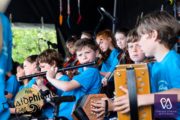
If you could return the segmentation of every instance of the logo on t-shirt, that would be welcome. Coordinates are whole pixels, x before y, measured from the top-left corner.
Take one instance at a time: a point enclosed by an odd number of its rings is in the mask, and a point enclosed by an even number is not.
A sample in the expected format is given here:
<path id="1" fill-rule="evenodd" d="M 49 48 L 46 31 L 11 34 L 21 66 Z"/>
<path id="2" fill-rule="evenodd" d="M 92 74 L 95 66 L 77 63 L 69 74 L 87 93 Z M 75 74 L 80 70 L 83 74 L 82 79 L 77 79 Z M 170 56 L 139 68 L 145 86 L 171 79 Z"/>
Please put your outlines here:
<path id="1" fill-rule="evenodd" d="M 161 81 L 158 81 L 158 91 L 163 91 L 168 90 L 168 85 L 167 81 L 163 80 L 159 80 Z"/>

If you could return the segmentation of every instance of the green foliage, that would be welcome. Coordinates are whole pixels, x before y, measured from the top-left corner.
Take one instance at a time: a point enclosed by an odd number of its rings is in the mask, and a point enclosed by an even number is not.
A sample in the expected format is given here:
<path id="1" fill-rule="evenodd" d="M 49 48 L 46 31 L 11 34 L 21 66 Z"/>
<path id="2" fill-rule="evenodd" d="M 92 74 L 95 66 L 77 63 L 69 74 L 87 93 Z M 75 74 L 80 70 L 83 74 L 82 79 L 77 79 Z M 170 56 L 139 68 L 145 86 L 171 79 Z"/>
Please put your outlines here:
<path id="1" fill-rule="evenodd" d="M 46 42 L 42 40 L 52 41 L 50 42 L 55 43 L 57 42 L 55 30 L 51 29 L 43 29 L 43 30 L 39 28 L 35 27 L 28 28 L 12 27 L 13 35 L 13 50 L 12 54 L 13 60 L 18 62 L 23 63 L 24 59 L 30 55 L 42 53 L 41 52 L 44 50 L 48 48 L 48 46 Z"/>

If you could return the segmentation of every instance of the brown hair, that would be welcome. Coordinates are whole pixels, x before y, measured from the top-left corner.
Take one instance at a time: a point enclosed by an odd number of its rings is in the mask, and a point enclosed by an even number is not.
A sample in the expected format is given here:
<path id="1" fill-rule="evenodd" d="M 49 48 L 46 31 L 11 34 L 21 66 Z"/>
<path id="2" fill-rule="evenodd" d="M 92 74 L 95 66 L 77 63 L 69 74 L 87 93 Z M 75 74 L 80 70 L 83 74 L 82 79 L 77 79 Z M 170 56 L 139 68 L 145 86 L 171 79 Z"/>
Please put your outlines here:
<path id="1" fill-rule="evenodd" d="M 168 48 L 171 49 L 173 47 L 177 40 L 176 38 L 177 34 L 179 34 L 180 29 L 180 25 L 176 19 L 171 15 L 168 13 L 164 11 L 155 11 L 157 12 L 153 12 L 143 17 L 140 21 L 137 27 L 137 30 L 138 34 L 143 34 L 153 32 L 151 31 L 156 30 L 158 33 L 158 39 L 162 40 L 159 42 L 163 44 Z"/>
<path id="2" fill-rule="evenodd" d="M 135 28 L 131 30 L 130 30 L 127 36 L 127 43 L 133 43 L 139 41 L 139 39 L 136 29 Z"/>
<path id="3" fill-rule="evenodd" d="M 46 63 L 50 65 L 52 65 L 56 64 L 57 67 L 62 67 L 63 61 L 61 55 L 59 54 L 60 53 L 53 49 L 48 49 L 44 51 L 38 56 L 37 61 L 37 63 Z"/>
<path id="4" fill-rule="evenodd" d="M 80 50 L 84 47 L 86 46 L 90 48 L 95 51 L 99 48 L 98 47 L 96 43 L 94 43 L 96 42 L 90 39 L 84 38 L 83 39 L 79 39 L 75 44 L 75 51 L 79 51 Z"/>
<path id="5" fill-rule="evenodd" d="M 66 44 L 71 43 L 75 43 L 78 39 L 79 38 L 75 35 L 73 35 L 67 39 Z"/>
<path id="6" fill-rule="evenodd" d="M 129 29 L 127 28 L 122 28 L 118 29 L 115 33 L 115 34 L 120 33 L 121 33 L 125 36 L 127 36 L 129 31 Z"/>
<path id="7" fill-rule="evenodd" d="M 25 60 L 31 63 L 32 63 L 36 62 L 38 55 L 30 55 L 32 56 L 28 56 Z"/>

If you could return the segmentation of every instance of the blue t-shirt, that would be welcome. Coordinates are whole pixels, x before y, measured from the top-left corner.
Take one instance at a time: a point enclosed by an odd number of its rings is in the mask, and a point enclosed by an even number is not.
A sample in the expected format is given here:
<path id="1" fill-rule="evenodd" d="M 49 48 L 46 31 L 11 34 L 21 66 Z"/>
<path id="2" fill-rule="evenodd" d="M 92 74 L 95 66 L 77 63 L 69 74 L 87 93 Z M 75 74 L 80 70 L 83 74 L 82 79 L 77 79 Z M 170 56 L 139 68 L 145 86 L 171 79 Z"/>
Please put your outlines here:
<path id="1" fill-rule="evenodd" d="M 7 104 L 3 104 L 6 103 L 6 98 L 4 94 L 5 86 L 5 74 L 10 71 L 11 71 L 12 67 L 12 57 L 11 59 L 12 53 L 12 34 L 10 25 L 9 21 L 5 15 L 1 13 L 0 14 L 0 25 L 2 25 L 3 33 L 2 32 L 3 36 L 3 44 L 2 49 L 0 53 L 0 119 L 3 120 L 8 119 L 10 115 L 9 111 L 8 106 Z"/>
<path id="2" fill-rule="evenodd" d="M 32 88 L 32 85 L 36 83 L 36 78 L 35 77 L 33 78 L 29 81 L 27 85 L 23 85 L 19 87 L 19 91 L 23 89 L 24 88 Z"/>
<path id="3" fill-rule="evenodd" d="M 118 59 L 119 51 L 118 49 L 114 48 L 111 52 L 109 56 L 106 61 L 103 61 L 101 69 L 101 72 L 112 72 L 115 68 L 118 63 Z"/>
<path id="4" fill-rule="evenodd" d="M 54 108 L 51 104 L 46 104 L 48 105 L 45 105 L 44 109 L 42 111 L 42 116 L 46 118 L 52 119 L 54 116 L 53 114 Z M 68 81 L 70 80 L 68 76 L 67 75 L 63 75 L 57 80 Z M 62 90 L 58 89 L 57 90 L 57 95 L 60 96 L 62 96 L 60 95 L 64 92 Z"/>
<path id="5" fill-rule="evenodd" d="M 120 52 L 118 49 L 114 48 L 111 52 L 109 56 L 106 61 L 103 61 L 101 69 L 101 72 L 111 72 L 111 73 L 115 70 L 116 64 L 117 66 L 119 62 L 118 57 L 118 56 Z M 109 81 L 113 81 L 113 77 L 112 79 L 111 77 Z M 105 77 L 101 75 L 101 78 Z"/>
<path id="6" fill-rule="evenodd" d="M 149 67 L 150 69 L 150 73 L 151 87 L 151 91 L 152 93 L 159 92 L 167 90 L 174 88 L 180 88 L 180 55 L 174 51 L 172 50 L 168 52 L 168 53 L 161 62 L 155 62 Z M 179 116 L 178 120 L 180 120 L 180 103 L 178 106 L 178 116 Z"/>
<path id="7" fill-rule="evenodd" d="M 74 96 L 76 97 L 76 101 L 72 102 L 65 102 L 61 103 L 59 112 L 59 116 L 63 116 L 67 118 L 69 119 L 67 120 L 72 120 L 73 118 L 71 116 L 73 109 L 74 106 L 81 96 L 83 96 L 89 94 L 95 94 L 99 93 L 100 88 L 101 84 L 101 77 L 99 72 L 97 68 L 90 67 L 89 66 L 86 70 L 81 72 L 80 74 L 73 77 L 73 80 L 77 81 L 80 85 L 80 87 L 70 91 L 64 92 L 63 92 L 62 96 Z"/>
<path id="8" fill-rule="evenodd" d="M 58 80 L 67 81 L 71 80 L 70 79 L 67 75 L 65 75 L 61 76 Z M 61 96 L 63 92 L 62 90 L 58 89 L 57 90 L 57 95 Z"/>
<path id="9" fill-rule="evenodd" d="M 11 99 L 9 100 L 8 100 L 12 105 L 14 103 L 14 99 L 19 89 L 19 81 L 18 83 L 17 79 L 15 75 L 11 75 L 7 81 L 6 80 L 6 85 L 5 90 L 9 93 L 11 93 L 13 95 Z"/>

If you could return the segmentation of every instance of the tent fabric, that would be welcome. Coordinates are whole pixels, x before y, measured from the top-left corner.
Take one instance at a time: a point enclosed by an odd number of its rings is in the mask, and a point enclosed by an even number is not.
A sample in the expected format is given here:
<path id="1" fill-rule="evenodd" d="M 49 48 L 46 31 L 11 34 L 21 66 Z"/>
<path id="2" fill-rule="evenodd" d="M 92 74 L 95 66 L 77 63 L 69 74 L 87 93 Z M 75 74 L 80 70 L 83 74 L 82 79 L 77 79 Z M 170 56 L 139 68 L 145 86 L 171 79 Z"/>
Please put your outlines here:
<path id="1" fill-rule="evenodd" d="M 6 11 L 6 15 L 8 16 L 12 15 L 11 20 L 12 22 L 35 23 L 41 23 L 41 18 L 43 17 L 45 25 L 46 24 L 54 24 L 57 32 L 58 41 L 57 42 L 59 46 L 59 51 L 64 51 L 62 44 L 62 40 L 64 41 L 63 42 L 72 35 L 78 35 L 83 31 L 89 31 L 93 32 L 98 24 L 99 20 L 101 16 L 97 9 L 101 7 L 105 8 L 111 15 L 113 14 L 114 4 L 113 0 L 80 0 L 81 9 L 81 14 L 82 18 L 81 22 L 77 25 L 78 15 L 78 6 L 77 1 L 79 0 L 70 0 L 71 12 L 70 20 L 71 28 L 69 28 L 66 21 L 67 21 L 67 0 L 63 0 L 62 6 L 63 8 L 62 13 L 64 21 L 62 25 L 60 27 L 59 22 L 59 15 L 60 13 L 59 0 L 11 0 L 11 2 Z M 162 5 L 164 0 L 159 1 L 159 0 L 117 0 L 117 14 L 116 18 L 117 20 L 116 22 L 117 28 L 124 27 L 131 28 L 135 26 L 137 17 L 139 15 L 143 12 L 145 14 L 151 11 L 156 10 L 160 10 L 161 5 L 161 3 Z M 111 29 L 112 27 L 112 21 L 106 16 L 104 16 L 104 18 L 101 24 L 98 29 L 98 31 L 107 28 Z"/>

